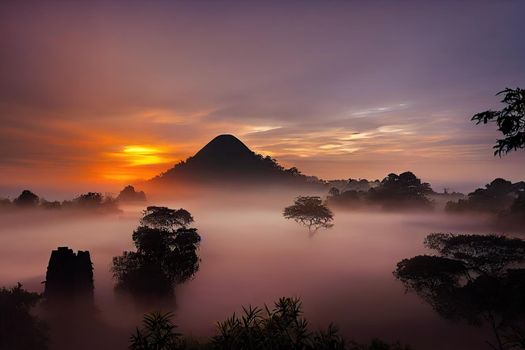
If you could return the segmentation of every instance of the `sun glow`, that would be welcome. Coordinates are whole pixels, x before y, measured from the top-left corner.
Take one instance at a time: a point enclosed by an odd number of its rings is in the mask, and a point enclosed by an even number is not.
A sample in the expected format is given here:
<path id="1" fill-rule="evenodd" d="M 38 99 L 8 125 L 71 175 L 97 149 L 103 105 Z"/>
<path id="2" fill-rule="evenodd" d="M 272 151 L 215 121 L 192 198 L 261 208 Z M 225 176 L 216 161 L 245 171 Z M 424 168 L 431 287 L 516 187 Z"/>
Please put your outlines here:
<path id="1" fill-rule="evenodd" d="M 142 179 L 148 179 L 167 169 L 170 165 L 175 163 L 177 159 L 173 157 L 173 148 L 165 145 L 150 145 L 136 144 L 121 146 L 113 152 L 108 152 L 103 154 L 104 163 L 101 167 L 97 168 L 97 172 L 104 178 L 111 181 L 122 182 L 127 182 Z"/>
<path id="2" fill-rule="evenodd" d="M 122 154 L 123 158 L 127 160 L 131 166 L 149 165 L 156 164 L 160 164 L 164 163 L 169 162 L 169 158 L 165 156 L 166 151 L 160 147 L 133 145 L 123 147 Z"/>

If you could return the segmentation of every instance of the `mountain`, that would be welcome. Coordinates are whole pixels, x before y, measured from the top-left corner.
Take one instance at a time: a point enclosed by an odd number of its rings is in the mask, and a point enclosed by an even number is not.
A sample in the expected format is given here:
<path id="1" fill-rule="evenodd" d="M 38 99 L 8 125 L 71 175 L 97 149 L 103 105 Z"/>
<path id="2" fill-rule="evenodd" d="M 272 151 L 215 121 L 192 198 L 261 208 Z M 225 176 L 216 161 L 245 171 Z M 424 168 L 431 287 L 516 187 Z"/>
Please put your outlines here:
<path id="1" fill-rule="evenodd" d="M 316 178 L 304 176 L 295 168 L 285 169 L 269 156 L 265 157 L 252 151 L 241 141 L 233 135 L 224 134 L 216 137 L 207 144 L 193 156 L 182 162 L 151 180 L 153 183 L 184 182 L 197 182 L 202 184 L 217 183 L 261 183 L 310 184 L 319 182 Z"/>

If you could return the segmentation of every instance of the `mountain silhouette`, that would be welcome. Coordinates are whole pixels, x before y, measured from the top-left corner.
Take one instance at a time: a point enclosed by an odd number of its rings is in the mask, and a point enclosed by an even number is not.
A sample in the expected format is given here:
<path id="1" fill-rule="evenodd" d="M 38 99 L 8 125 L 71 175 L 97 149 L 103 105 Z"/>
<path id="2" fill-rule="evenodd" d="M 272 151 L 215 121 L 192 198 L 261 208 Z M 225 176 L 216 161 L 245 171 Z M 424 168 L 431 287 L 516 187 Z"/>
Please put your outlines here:
<path id="1" fill-rule="evenodd" d="M 259 164 L 262 159 L 253 152 L 241 141 L 233 135 L 225 134 L 216 137 L 207 144 L 191 158 L 186 161 L 194 166 L 202 166 L 206 168 L 210 167 L 219 169 L 223 168 L 227 171 L 234 169 L 240 170 L 242 169 L 247 170 Z"/>
<path id="2" fill-rule="evenodd" d="M 154 183 L 163 183 L 175 181 L 206 183 L 256 183 L 265 182 L 295 184 L 315 183 L 319 181 L 315 178 L 304 176 L 295 168 L 286 169 L 277 163 L 273 158 L 255 153 L 236 137 L 227 133 L 216 137 L 207 144 L 193 156 L 182 162 L 151 180 Z"/>

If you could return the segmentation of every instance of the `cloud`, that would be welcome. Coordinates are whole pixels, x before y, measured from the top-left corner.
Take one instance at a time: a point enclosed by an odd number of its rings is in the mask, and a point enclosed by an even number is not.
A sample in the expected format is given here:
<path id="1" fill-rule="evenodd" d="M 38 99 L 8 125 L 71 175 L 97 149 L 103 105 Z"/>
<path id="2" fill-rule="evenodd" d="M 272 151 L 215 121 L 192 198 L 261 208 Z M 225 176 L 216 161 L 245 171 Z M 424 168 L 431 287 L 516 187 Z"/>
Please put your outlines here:
<path id="1" fill-rule="evenodd" d="M 45 173 L 52 182 L 104 180 L 104 173 L 127 178 L 148 176 L 190 155 L 219 133 L 235 133 L 257 151 L 271 155 L 290 166 L 305 166 L 303 171 L 325 177 L 347 177 L 356 174 L 377 177 L 403 165 L 437 178 L 447 176 L 451 167 L 469 167 L 486 176 L 519 176 L 515 163 L 522 155 L 513 155 L 496 163 L 490 149 L 498 134 L 491 127 L 475 126 L 468 119 L 474 112 L 499 106 L 493 94 L 503 87 L 521 85 L 525 79 L 522 63 L 525 59 L 525 46 L 521 37 L 523 4 L 517 2 L 472 4 L 468 2 L 402 4 L 309 3 L 214 3 L 137 2 L 125 7 L 109 2 L 3 4 L 0 13 L 0 46 L 10 48 L 0 53 L 0 171 L 10 175 L 1 181 L 37 181 L 35 173 Z M 160 163 L 130 167 L 126 158 L 111 158 L 131 144 L 162 148 Z"/>

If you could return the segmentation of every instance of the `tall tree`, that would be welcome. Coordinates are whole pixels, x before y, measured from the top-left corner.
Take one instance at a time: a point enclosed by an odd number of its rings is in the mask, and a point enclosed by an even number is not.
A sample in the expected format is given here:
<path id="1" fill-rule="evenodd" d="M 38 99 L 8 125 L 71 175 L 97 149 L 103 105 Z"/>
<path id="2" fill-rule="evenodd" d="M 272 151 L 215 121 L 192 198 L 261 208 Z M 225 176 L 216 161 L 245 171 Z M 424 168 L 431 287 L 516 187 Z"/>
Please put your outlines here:
<path id="1" fill-rule="evenodd" d="M 117 289 L 126 290 L 136 295 L 168 295 L 172 293 L 175 285 L 191 278 L 198 270 L 200 260 L 197 253 L 200 241 L 200 237 L 196 229 L 185 227 L 194 220 L 190 213 L 183 209 L 176 210 L 164 207 L 148 207 L 140 221 L 141 225 L 134 231 L 132 238 L 137 251 L 126 251 L 120 256 L 113 258 L 113 265 L 112 269 L 114 277 L 117 281 Z"/>
<path id="2" fill-rule="evenodd" d="M 446 319 L 464 320 L 475 325 L 488 324 L 493 331 L 494 341 L 488 342 L 492 349 L 502 350 L 513 349 L 525 349 L 525 304 L 523 298 L 525 291 L 525 269 L 520 268 L 525 261 L 525 241 L 515 238 L 491 235 L 458 235 L 438 233 L 427 236 L 424 244 L 429 248 L 436 251 L 438 255 L 422 255 L 400 261 L 393 274 L 406 286 L 407 290 L 415 291 L 421 298 L 431 305 L 436 312 Z"/>

